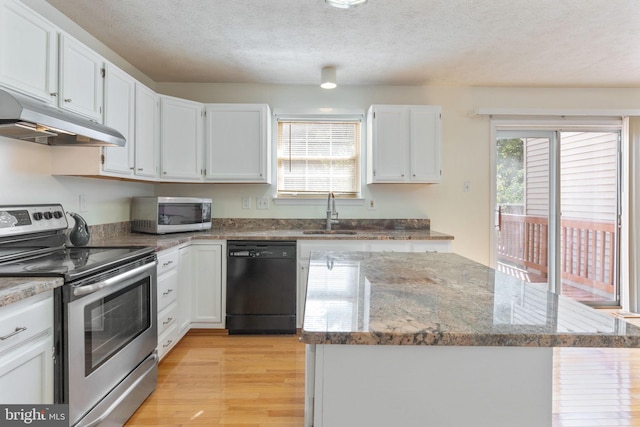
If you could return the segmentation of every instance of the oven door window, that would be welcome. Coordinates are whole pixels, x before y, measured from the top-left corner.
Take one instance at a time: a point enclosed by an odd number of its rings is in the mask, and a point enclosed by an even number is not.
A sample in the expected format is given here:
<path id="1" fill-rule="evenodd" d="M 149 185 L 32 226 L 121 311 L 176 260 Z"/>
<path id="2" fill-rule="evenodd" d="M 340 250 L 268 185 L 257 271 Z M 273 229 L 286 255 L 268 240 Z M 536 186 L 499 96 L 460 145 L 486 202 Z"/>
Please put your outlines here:
<path id="1" fill-rule="evenodd" d="M 104 298 L 96 301 L 84 307 L 85 375 L 87 376 L 108 360 L 120 350 L 151 326 L 150 300 L 151 282 L 149 277 Z"/>

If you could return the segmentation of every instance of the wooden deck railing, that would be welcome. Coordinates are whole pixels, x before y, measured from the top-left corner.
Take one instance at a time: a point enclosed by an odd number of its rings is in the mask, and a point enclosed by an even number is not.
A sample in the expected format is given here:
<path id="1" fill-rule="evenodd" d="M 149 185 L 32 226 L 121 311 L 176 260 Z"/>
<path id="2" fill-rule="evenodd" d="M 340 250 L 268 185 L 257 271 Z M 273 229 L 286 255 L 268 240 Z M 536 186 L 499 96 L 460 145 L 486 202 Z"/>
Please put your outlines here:
<path id="1" fill-rule="evenodd" d="M 562 219 L 561 224 L 561 267 L 563 279 L 608 292 L 614 292 L 616 244 L 615 222 L 609 222 L 567 219 Z M 527 269 L 533 269 L 544 277 L 548 272 L 548 222 L 546 217 L 506 214 L 501 214 L 500 228 L 498 240 L 498 260 L 509 262 Z"/>

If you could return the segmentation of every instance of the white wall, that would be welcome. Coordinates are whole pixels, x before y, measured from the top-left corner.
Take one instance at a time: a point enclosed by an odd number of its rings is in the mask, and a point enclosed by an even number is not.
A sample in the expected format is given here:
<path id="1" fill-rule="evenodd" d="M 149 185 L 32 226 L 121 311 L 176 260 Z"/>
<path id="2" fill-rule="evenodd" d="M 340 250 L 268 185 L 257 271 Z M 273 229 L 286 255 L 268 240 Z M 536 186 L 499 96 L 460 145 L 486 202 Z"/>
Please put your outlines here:
<path id="1" fill-rule="evenodd" d="M 128 221 L 129 216 L 130 197 L 138 195 L 153 195 L 154 189 L 153 184 L 138 183 L 79 177 L 51 176 L 51 154 L 55 147 L 0 137 L 0 205 L 48 203 L 61 203 L 64 209 L 68 211 L 79 212 L 78 198 L 80 194 L 86 195 L 87 211 L 80 213 L 89 225 Z"/>

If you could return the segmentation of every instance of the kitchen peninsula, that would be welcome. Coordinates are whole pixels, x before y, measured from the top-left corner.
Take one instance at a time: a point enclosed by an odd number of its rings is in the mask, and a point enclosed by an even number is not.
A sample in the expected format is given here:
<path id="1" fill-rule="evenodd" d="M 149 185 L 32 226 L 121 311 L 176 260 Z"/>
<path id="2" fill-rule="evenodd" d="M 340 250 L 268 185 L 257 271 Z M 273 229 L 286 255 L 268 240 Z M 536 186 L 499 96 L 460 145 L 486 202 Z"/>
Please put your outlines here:
<path id="1" fill-rule="evenodd" d="M 637 347 L 640 343 L 640 328 L 576 302 L 546 291 L 546 285 L 529 284 L 455 254 L 436 253 L 342 252 L 329 251 L 311 253 L 302 338 L 307 345 L 305 426 L 426 426 L 551 426 L 553 347 Z"/>

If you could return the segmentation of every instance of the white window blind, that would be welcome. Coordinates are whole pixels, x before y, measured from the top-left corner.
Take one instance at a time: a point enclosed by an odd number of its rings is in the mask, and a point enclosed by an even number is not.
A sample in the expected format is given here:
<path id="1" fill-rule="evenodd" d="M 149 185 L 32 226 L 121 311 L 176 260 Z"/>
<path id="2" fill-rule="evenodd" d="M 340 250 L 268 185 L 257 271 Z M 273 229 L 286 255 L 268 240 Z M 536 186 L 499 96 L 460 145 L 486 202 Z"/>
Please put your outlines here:
<path id="1" fill-rule="evenodd" d="M 278 121 L 277 168 L 278 196 L 310 196 L 332 192 L 347 196 L 355 196 L 359 193 L 360 177 L 360 121 Z"/>

